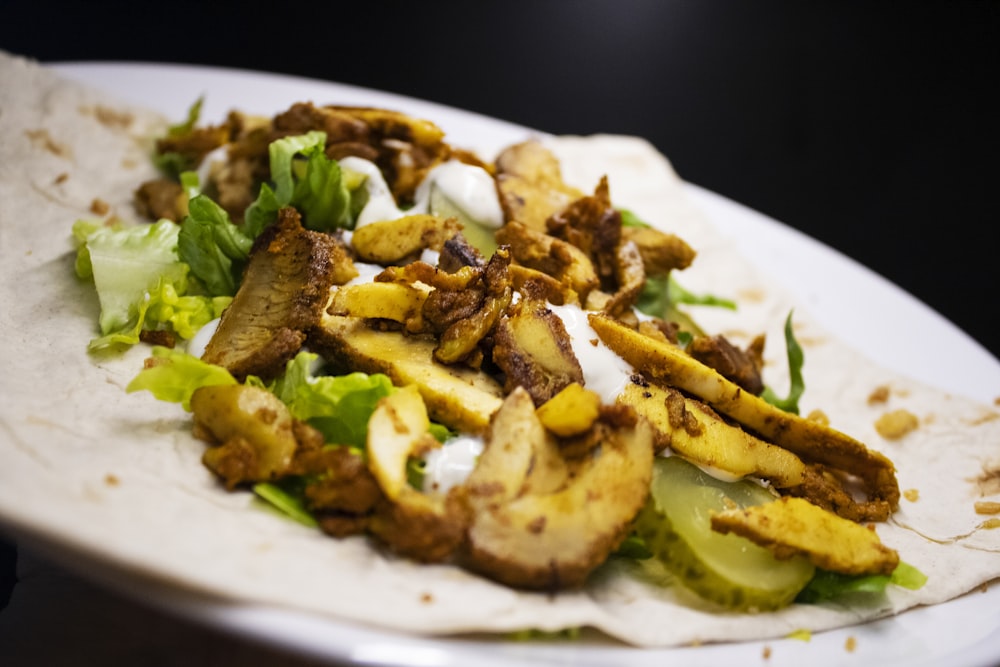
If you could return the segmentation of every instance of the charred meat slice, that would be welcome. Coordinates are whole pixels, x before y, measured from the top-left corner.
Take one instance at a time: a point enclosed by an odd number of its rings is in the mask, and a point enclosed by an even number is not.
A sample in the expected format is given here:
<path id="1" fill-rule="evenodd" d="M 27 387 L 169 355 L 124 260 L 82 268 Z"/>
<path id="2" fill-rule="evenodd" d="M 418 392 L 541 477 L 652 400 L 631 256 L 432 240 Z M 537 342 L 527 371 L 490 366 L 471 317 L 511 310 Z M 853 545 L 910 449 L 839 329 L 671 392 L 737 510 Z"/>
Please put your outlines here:
<path id="1" fill-rule="evenodd" d="M 578 295 L 581 301 L 593 290 L 600 286 L 600 281 L 593 264 L 585 253 L 574 245 L 543 232 L 533 230 L 529 227 L 518 222 L 508 222 L 496 234 L 497 242 L 509 246 L 514 262 L 549 275 L 566 285 L 569 290 Z"/>
<path id="2" fill-rule="evenodd" d="M 602 178 L 593 195 L 581 197 L 562 210 L 552 215 L 545 223 L 548 233 L 575 246 L 584 252 L 592 261 L 602 282 L 602 288 L 613 292 L 616 280 L 617 251 L 621 236 L 622 225 L 620 213 L 612 206 L 607 178 Z"/>
<path id="3" fill-rule="evenodd" d="M 623 226 L 621 235 L 624 242 L 631 241 L 635 243 L 639 250 L 644 262 L 646 273 L 650 275 L 663 275 L 672 270 L 682 270 L 690 266 L 696 256 L 696 252 L 688 243 L 678 236 L 649 227 L 637 227 Z"/>
<path id="4" fill-rule="evenodd" d="M 559 211 L 581 196 L 580 192 L 564 183 L 557 158 L 537 141 L 528 141 L 507 148 L 496 159 L 496 176 L 501 204 L 507 221 L 517 221 L 538 232 L 546 232 L 546 220 L 553 214 Z"/>
<path id="5" fill-rule="evenodd" d="M 493 361 L 504 371 L 506 379 L 505 394 L 519 386 L 526 389 L 536 405 L 541 405 L 572 383 L 583 384 L 583 374 L 579 362 L 573 353 L 571 343 L 562 320 L 546 307 L 545 302 L 522 300 L 512 308 L 510 314 L 501 318 L 494 335 Z"/>
<path id="6" fill-rule="evenodd" d="M 241 381 L 251 374 L 269 379 L 282 372 L 286 364 L 300 349 L 309 330 L 318 323 L 329 296 L 335 273 L 335 257 L 342 254 L 338 252 L 338 241 L 332 236 L 305 230 L 295 209 L 287 208 L 280 211 L 278 221 L 266 230 L 256 241 L 241 285 L 233 301 L 223 314 L 219 327 L 209 343 L 203 356 L 204 361 L 225 367 Z"/>
<path id="7" fill-rule="evenodd" d="M 754 395 L 759 395 L 763 392 L 764 386 L 761 376 L 762 360 L 754 354 L 753 346 L 747 351 L 740 350 L 721 335 L 715 336 L 698 336 L 692 339 L 687 349 L 688 353 L 702 363 L 716 370 L 720 374 Z"/>

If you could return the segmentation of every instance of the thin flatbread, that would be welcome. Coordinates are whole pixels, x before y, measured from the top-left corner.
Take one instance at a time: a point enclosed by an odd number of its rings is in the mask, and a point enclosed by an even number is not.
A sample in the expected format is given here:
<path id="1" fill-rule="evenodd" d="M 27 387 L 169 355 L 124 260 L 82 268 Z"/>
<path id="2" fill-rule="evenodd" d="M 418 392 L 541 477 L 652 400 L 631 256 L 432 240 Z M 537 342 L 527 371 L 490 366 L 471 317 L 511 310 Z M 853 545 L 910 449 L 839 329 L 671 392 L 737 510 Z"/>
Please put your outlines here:
<path id="1" fill-rule="evenodd" d="M 12 534 L 103 561 L 107 566 L 224 599 L 271 604 L 390 629 L 432 635 L 591 627 L 623 642 L 647 647 L 779 637 L 800 629 L 817 631 L 856 623 L 951 599 L 1000 576 L 1000 530 L 979 529 L 985 517 L 975 512 L 976 501 L 1000 501 L 1000 420 L 994 409 L 908 381 L 848 349 L 813 324 L 806 309 L 757 274 L 685 198 L 681 184 L 667 160 L 641 139 L 615 136 L 571 137 L 548 140 L 563 162 L 566 180 L 586 191 L 608 173 L 614 201 L 689 241 L 700 253 L 684 280 L 691 289 L 751 295 L 738 313 L 706 313 L 704 324 L 713 331 L 768 332 L 771 340 L 781 341 L 780 325 L 793 305 L 807 360 L 806 410 L 822 407 L 834 426 L 886 453 L 897 465 L 901 489 L 917 491 L 879 531 L 881 539 L 930 578 L 920 591 L 895 588 L 863 605 L 794 605 L 777 613 L 757 615 L 719 613 L 676 589 L 637 575 L 624 560 L 600 569 L 585 590 L 551 595 L 514 591 L 448 565 L 420 565 L 384 554 L 364 538 L 333 539 L 264 511 L 247 493 L 227 493 L 199 461 L 205 444 L 192 438 L 189 418 L 175 406 L 123 390 L 148 353 L 140 345 L 121 356 L 90 356 L 85 345 L 95 334 L 98 305 L 91 287 L 74 278 L 70 226 L 78 218 L 108 217 L 98 199 L 120 218 L 135 218 L 130 201 L 132 189 L 153 172 L 148 163 L 149 139 L 166 124 L 156 113 L 121 105 L 21 58 L 0 54 L 0 336 L 0 391 L 0 521 Z M 905 408 L 920 417 L 920 427 L 897 442 L 881 438 L 872 424 L 888 408 Z M 869 404 L 868 395 L 882 385 L 890 388 L 888 404 Z M 768 367 L 768 380 L 781 387 L 780 362 Z"/>

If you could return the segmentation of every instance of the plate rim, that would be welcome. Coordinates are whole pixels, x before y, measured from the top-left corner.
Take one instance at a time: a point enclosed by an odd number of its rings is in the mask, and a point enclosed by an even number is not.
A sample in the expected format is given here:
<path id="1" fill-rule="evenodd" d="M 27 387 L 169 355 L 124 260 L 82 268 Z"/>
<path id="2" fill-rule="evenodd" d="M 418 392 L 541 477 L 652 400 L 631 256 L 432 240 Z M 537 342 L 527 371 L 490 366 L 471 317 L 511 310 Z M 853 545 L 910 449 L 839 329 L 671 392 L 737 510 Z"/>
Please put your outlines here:
<path id="1" fill-rule="evenodd" d="M 427 100 L 423 100 L 387 91 L 381 91 L 328 81 L 234 68 L 225 68 L 210 66 L 166 63 L 109 61 L 75 61 L 71 62 L 42 63 L 47 66 L 67 74 L 72 78 L 74 73 L 96 68 L 113 68 L 117 67 L 139 70 L 150 68 L 157 69 L 165 67 L 192 73 L 213 73 L 217 75 L 236 75 L 269 78 L 306 84 L 346 88 L 367 94 L 376 93 L 380 96 L 389 96 L 410 103 L 448 110 L 449 113 L 456 113 L 470 116 L 489 123 L 496 123 L 528 132 L 535 132 L 534 130 L 474 112 L 458 109 Z M 783 230 L 801 234 L 792 228 L 725 197 L 698 186 L 686 183 L 685 187 L 698 198 L 723 202 L 725 206 L 734 206 L 743 211 L 762 218 L 768 223 L 777 225 Z M 245 626 L 246 615 L 236 617 L 222 612 L 221 617 L 214 616 L 205 620 L 232 632 L 249 632 L 260 638 L 260 628 L 249 628 Z M 995 372 L 1000 378 L 1000 364 L 984 349 L 977 342 L 927 306 L 914 297 L 910 296 L 918 305 L 953 328 L 955 333 L 960 334 L 967 339 L 962 343 L 979 347 L 996 368 Z M 683 652 L 683 649 L 634 649 L 625 646 L 624 650 L 630 654 L 630 658 L 635 658 L 635 650 L 657 654 L 670 654 Z M 993 653 L 981 655 L 983 659 L 996 660 L 1000 653 L 1000 632 L 996 632 L 992 643 L 988 647 Z M 821 245 L 826 250 L 849 262 L 855 262 L 812 238 L 801 235 L 813 243 Z M 876 273 L 871 272 L 874 279 L 881 281 L 894 288 L 904 295 L 909 295 Z M 328 658 L 351 659 L 351 655 L 345 654 L 335 655 L 321 654 Z M 338 619 L 324 619 L 325 621 L 339 625 L 352 623 Z M 415 664 L 411 662 L 386 662 L 377 664 L 407 665 Z M 842 631 L 833 630 L 816 634 L 832 635 Z M 278 637 L 270 637 L 271 641 L 279 645 L 283 645 Z M 753 645 L 756 649 L 760 644 L 751 642 L 738 644 L 741 646 Z M 182 612 L 185 603 L 182 599 L 179 603 Z M 295 650 L 295 646 L 284 645 L 288 649 Z M 513 664 L 507 660 L 496 664 Z M 913 610 L 905 613 L 912 614 L 921 610 Z M 862 265 L 855 263 L 857 268 L 865 269 Z M 39 546 L 41 551 L 45 551 L 45 546 Z M 439 664 L 454 664 L 446 661 Z M 400 635 L 390 631 L 389 635 Z M 54 556 L 54 560 L 59 560 L 59 556 Z M 429 641 L 438 642 L 437 638 Z M 946 602 L 939 606 L 951 604 Z M 875 625 L 881 621 L 874 621 Z"/>

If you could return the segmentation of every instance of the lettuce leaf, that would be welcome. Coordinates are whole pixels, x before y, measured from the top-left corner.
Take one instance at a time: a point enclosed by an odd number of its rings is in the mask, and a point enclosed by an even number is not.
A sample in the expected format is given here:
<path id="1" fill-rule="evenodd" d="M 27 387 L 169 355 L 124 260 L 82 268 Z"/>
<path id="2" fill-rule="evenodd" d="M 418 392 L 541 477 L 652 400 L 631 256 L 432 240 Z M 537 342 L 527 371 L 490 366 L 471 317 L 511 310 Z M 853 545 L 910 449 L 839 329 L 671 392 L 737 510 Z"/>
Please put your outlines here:
<path id="1" fill-rule="evenodd" d="M 272 186 L 266 183 L 262 185 L 257 198 L 246 211 L 244 227 L 250 236 L 255 237 L 275 221 L 279 209 L 286 206 L 295 206 L 302 214 L 304 227 L 318 231 L 331 231 L 339 227 L 350 227 L 353 221 L 352 192 L 338 162 L 325 156 L 325 132 L 311 131 L 305 134 L 287 137 L 272 142 L 269 147 Z M 295 158 L 301 154 L 305 159 L 304 164 Z"/>
<path id="2" fill-rule="evenodd" d="M 137 374 L 126 388 L 126 392 L 149 391 L 159 400 L 181 404 L 184 409 L 190 411 L 190 398 L 196 389 L 206 386 L 238 384 L 234 377 L 225 369 L 219 366 L 207 363 L 187 353 L 157 346 L 152 349 L 153 362 Z"/>
<path id="3" fill-rule="evenodd" d="M 189 340 L 204 326 L 221 315 L 223 311 L 233 299 L 227 296 L 210 297 L 210 296 L 185 294 L 184 285 L 162 281 L 151 291 L 145 320 L 146 328 L 152 328 L 165 325 L 182 338 Z"/>
<path id="4" fill-rule="evenodd" d="M 269 156 L 271 177 L 274 187 L 266 183 L 262 184 L 257 199 L 245 210 L 244 225 L 247 234 L 254 238 L 275 221 L 279 209 L 290 204 L 295 191 L 294 157 L 298 154 L 317 149 L 321 150 L 325 146 L 326 134 L 320 131 L 311 131 L 305 134 L 286 137 L 272 142 L 269 146 Z"/>
<path id="5" fill-rule="evenodd" d="M 798 402 L 805 390 L 805 386 L 802 371 L 804 364 L 804 352 L 794 336 L 792 324 L 792 312 L 790 312 L 786 319 L 784 330 L 790 379 L 789 394 L 784 398 L 779 397 L 771 387 L 765 387 L 764 391 L 761 396 L 767 402 L 787 412 L 798 414 L 799 410 Z"/>
<path id="6" fill-rule="evenodd" d="M 177 251 L 179 227 L 171 221 L 164 220 L 154 224 L 123 228 L 101 227 L 87 234 L 78 249 L 77 274 L 92 276 L 101 307 L 100 324 L 101 332 L 105 335 L 134 327 L 141 303 L 148 300 L 148 291 L 162 281 L 176 283 L 184 283 L 188 268 L 179 258 Z M 85 228 L 75 225 L 75 231 L 82 234 Z"/>
<path id="7" fill-rule="evenodd" d="M 176 178 L 183 172 L 190 170 L 193 166 L 188 158 L 177 152 L 166 152 L 153 155 L 153 161 L 157 168 L 172 177 Z M 199 96 L 189 108 L 184 121 L 171 125 L 168 129 L 167 136 L 172 137 L 179 137 L 190 133 L 195 129 L 200 118 L 204 98 Z"/>
<path id="8" fill-rule="evenodd" d="M 203 285 L 206 292 L 213 296 L 231 296 L 235 294 L 248 259 L 253 240 L 231 221 L 225 210 L 205 195 L 196 195 L 189 200 L 189 213 L 181 224 L 177 242 L 179 258 L 189 265 L 192 273 Z"/>
<path id="9" fill-rule="evenodd" d="M 319 357 L 312 353 L 300 352 L 288 365 L 284 374 L 270 388 L 289 408 L 293 416 L 308 423 L 322 432 L 327 443 L 365 448 L 368 421 L 379 400 L 393 392 L 394 388 L 389 378 L 381 374 L 370 375 L 358 372 L 340 376 L 315 376 L 312 371 Z"/>
<path id="10" fill-rule="evenodd" d="M 818 569 L 812 579 L 796 598 L 796 602 L 808 604 L 816 604 L 850 594 L 862 594 L 877 595 L 883 593 L 890 584 L 913 590 L 921 588 L 927 582 L 927 576 L 915 567 L 901 561 L 891 575 L 869 575 L 851 576 Z"/>
<path id="11" fill-rule="evenodd" d="M 331 231 L 339 227 L 348 227 L 351 221 L 351 193 L 346 184 L 339 163 L 326 157 L 322 149 L 314 149 L 310 151 L 304 177 L 297 182 L 291 203 L 302 212 L 304 227 L 318 231 Z"/>
<path id="12" fill-rule="evenodd" d="M 298 477 L 286 477 L 277 482 L 269 483 L 258 483 L 253 486 L 254 493 L 283 515 L 296 521 L 308 527 L 318 527 L 318 522 L 305 507 L 302 479 Z"/>

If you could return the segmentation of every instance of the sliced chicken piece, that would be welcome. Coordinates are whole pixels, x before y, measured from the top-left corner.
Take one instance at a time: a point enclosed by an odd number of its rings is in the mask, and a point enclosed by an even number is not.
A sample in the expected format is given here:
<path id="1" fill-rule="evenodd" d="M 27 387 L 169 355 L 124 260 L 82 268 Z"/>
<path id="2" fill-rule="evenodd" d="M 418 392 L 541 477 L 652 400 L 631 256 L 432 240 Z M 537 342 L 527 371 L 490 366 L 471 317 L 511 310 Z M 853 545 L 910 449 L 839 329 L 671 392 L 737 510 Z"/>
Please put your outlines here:
<path id="1" fill-rule="evenodd" d="M 302 227 L 298 213 L 292 207 L 280 210 L 278 221 L 262 233 L 255 242 L 241 285 L 232 302 L 223 313 L 219 326 L 206 348 L 202 360 L 225 368 L 241 381 L 251 374 L 268 380 L 283 372 L 286 364 L 299 350 L 306 339 L 308 331 L 318 324 L 324 308 L 327 304 L 338 261 L 349 261 L 338 241 L 330 235 L 308 231 Z"/>

